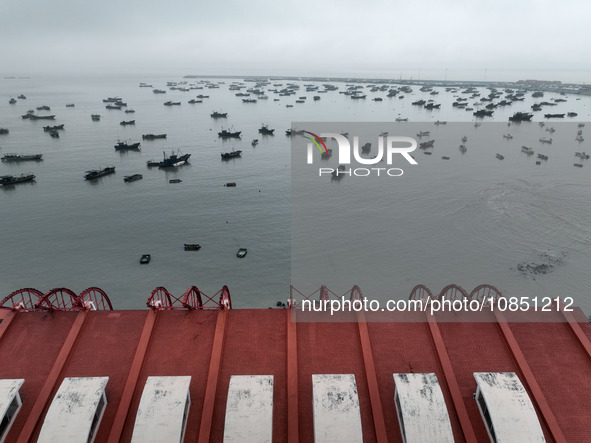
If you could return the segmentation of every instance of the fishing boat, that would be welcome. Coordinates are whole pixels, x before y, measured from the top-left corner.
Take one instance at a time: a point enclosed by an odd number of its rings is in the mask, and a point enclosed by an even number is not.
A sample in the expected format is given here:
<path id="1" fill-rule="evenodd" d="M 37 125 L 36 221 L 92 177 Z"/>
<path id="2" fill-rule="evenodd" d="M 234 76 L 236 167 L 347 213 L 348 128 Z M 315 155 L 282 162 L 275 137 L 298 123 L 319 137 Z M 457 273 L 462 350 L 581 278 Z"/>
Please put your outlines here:
<path id="1" fill-rule="evenodd" d="M 245 248 L 240 248 L 237 253 L 237 257 L 240 258 L 244 258 L 247 253 L 247 249 Z"/>
<path id="2" fill-rule="evenodd" d="M 497 153 L 496 156 L 497 159 L 502 160 L 504 159 L 504 156 L 500 154 Z"/>
<path id="3" fill-rule="evenodd" d="M 42 160 L 42 154 L 25 155 L 13 154 L 6 154 L 2 157 L 1 161 L 6 162 L 10 162 L 31 161 L 35 161 Z"/>
<path id="4" fill-rule="evenodd" d="M 227 118 L 227 113 L 223 113 L 214 111 L 214 112 L 210 114 L 211 118 L 217 119 L 218 118 Z"/>
<path id="5" fill-rule="evenodd" d="M 516 122 L 527 121 L 531 121 L 532 116 L 534 115 L 529 113 L 523 112 L 515 112 L 513 116 L 509 117 L 509 121 Z"/>
<path id="6" fill-rule="evenodd" d="M 143 175 L 139 174 L 134 174 L 130 176 L 125 176 L 123 180 L 128 183 L 142 179 L 143 179 Z"/>
<path id="7" fill-rule="evenodd" d="M 541 159 L 542 160 L 548 160 L 549 157 L 543 154 L 537 154 L 537 157 Z"/>
<path id="8" fill-rule="evenodd" d="M 8 175 L 4 176 L 0 176 L 0 184 L 5 186 L 8 185 L 13 185 L 19 183 L 27 182 L 32 181 L 35 179 L 35 175 L 30 173 L 23 173 L 22 175 L 16 176 Z"/>
<path id="9" fill-rule="evenodd" d="M 141 256 L 140 260 L 140 264 L 146 264 L 150 263 L 151 259 L 151 255 L 149 254 L 145 254 Z"/>
<path id="10" fill-rule="evenodd" d="M 173 184 L 180 183 L 183 181 L 180 179 L 171 179 L 170 178 L 169 183 Z"/>
<path id="11" fill-rule="evenodd" d="M 241 156 L 241 150 L 236 150 L 238 151 L 234 151 L 227 153 L 222 153 L 221 156 L 222 160 L 226 160 L 239 157 Z"/>
<path id="12" fill-rule="evenodd" d="M 420 149 L 425 149 L 433 147 L 434 143 L 435 140 L 431 140 L 429 141 L 420 143 L 419 146 Z"/>
<path id="13" fill-rule="evenodd" d="M 91 116 L 91 120 L 94 121 L 100 121 L 101 116 L 98 114 L 92 114 Z"/>
<path id="14" fill-rule="evenodd" d="M 274 131 L 274 129 L 270 129 L 269 130 L 268 125 L 262 124 L 262 126 L 263 127 L 259 128 L 258 132 L 264 135 L 273 135 Z"/>
<path id="15" fill-rule="evenodd" d="M 53 120 L 55 119 L 55 115 L 37 115 L 29 113 L 21 117 L 24 119 L 37 120 Z"/>
<path id="16" fill-rule="evenodd" d="M 218 133 L 218 136 L 222 138 L 240 138 L 241 131 L 230 131 L 223 129 L 222 131 Z"/>
<path id="17" fill-rule="evenodd" d="M 140 142 L 134 143 L 130 143 L 119 141 L 118 141 L 116 145 L 113 147 L 117 150 L 139 150 L 140 148 Z"/>
<path id="18" fill-rule="evenodd" d="M 540 138 L 539 142 L 544 143 L 551 144 L 552 143 L 552 139 L 550 138 Z"/>
<path id="19" fill-rule="evenodd" d="M 164 139 L 168 138 L 167 137 L 167 134 L 144 134 L 143 136 L 142 134 L 142 139 L 145 140 Z"/>
<path id="20" fill-rule="evenodd" d="M 121 120 L 120 125 L 124 126 L 129 125 L 135 125 L 135 120 L 132 120 L 128 121 L 122 121 Z"/>
<path id="21" fill-rule="evenodd" d="M 525 146 L 522 146 L 521 151 L 527 154 L 528 155 L 533 155 L 534 153 L 534 152 L 533 148 Z"/>
<path id="22" fill-rule="evenodd" d="M 190 104 L 196 104 L 204 102 L 202 100 L 192 99 L 187 102 Z"/>
<path id="23" fill-rule="evenodd" d="M 86 171 L 84 176 L 85 180 L 90 180 L 102 177 L 110 174 L 115 173 L 115 168 L 114 166 L 110 166 L 99 170 L 92 170 Z"/>
<path id="24" fill-rule="evenodd" d="M 173 151 L 168 157 L 164 151 L 163 153 L 164 157 L 163 161 L 159 162 L 158 165 L 161 168 L 168 168 L 181 166 L 187 162 L 191 155 L 190 153 L 181 155 L 180 150 L 175 154 Z"/>
<path id="25" fill-rule="evenodd" d="M 184 244 L 184 250 L 189 251 L 195 251 L 201 249 L 201 245 L 197 244 Z"/>
<path id="26" fill-rule="evenodd" d="M 62 125 L 50 126 L 44 126 L 43 129 L 45 132 L 49 132 L 53 131 L 62 130 L 64 129 L 64 124 L 60 124 Z"/>
<path id="27" fill-rule="evenodd" d="M 166 106 L 177 106 L 181 105 L 181 102 L 178 102 L 168 101 L 163 104 Z"/>

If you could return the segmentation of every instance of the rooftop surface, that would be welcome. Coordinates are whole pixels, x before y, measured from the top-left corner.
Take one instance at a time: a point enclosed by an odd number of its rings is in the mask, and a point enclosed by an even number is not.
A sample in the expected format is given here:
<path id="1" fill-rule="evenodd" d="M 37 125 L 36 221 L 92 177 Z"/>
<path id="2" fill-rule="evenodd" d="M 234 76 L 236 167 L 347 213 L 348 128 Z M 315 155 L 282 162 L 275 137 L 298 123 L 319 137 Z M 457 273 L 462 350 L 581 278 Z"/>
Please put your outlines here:
<path id="1" fill-rule="evenodd" d="M 591 327 L 581 311 L 567 316 L 561 312 L 545 313 L 544 322 L 506 322 L 507 317 L 482 311 L 478 322 L 450 322 L 433 315 L 420 322 L 378 322 L 318 323 L 292 322 L 289 309 L 221 309 L 217 310 L 41 311 L 23 312 L 0 309 L 0 379 L 24 379 L 20 392 L 23 403 L 5 441 L 36 441 L 56 395 L 66 377 L 109 377 L 105 389 L 108 402 L 96 436 L 96 442 L 131 441 L 145 384 L 150 376 L 190 376 L 190 406 L 187 419 L 185 442 L 223 441 L 229 398 L 238 392 L 236 386 L 230 390 L 231 376 L 272 376 L 272 442 L 314 442 L 315 375 L 354 375 L 353 404 L 357 404 L 364 442 L 402 442 L 394 399 L 395 385 L 393 374 L 435 374 L 442 393 L 455 441 L 488 441 L 487 431 L 473 395 L 478 388 L 474 373 L 515 373 L 531 401 L 546 441 L 591 442 L 591 417 L 589 413 L 589 393 L 591 389 Z M 254 398 L 266 395 L 261 390 Z"/>

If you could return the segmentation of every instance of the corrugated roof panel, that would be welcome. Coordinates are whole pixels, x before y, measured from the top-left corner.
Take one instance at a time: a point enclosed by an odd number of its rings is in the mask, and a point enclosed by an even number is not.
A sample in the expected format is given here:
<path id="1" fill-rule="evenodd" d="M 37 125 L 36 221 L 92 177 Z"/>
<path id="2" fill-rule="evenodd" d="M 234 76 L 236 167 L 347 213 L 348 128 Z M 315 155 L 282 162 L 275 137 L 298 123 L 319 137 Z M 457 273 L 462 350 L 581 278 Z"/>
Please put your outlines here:
<path id="1" fill-rule="evenodd" d="M 363 441 L 359 401 L 356 383 L 354 374 L 313 374 L 314 436 L 316 442 L 331 442 L 340 443 L 345 441 L 350 443 Z"/>
<path id="2" fill-rule="evenodd" d="M 410 443 L 414 442 L 435 441 L 441 443 L 454 442 L 452 429 L 446 405 L 437 377 L 435 373 L 394 373 L 396 408 L 403 421 L 401 429 L 405 437 L 405 441 Z"/>
<path id="3" fill-rule="evenodd" d="M 226 407 L 224 434 L 224 442 L 242 442 L 263 443 L 272 441 L 273 415 L 273 375 L 235 375 L 230 378 Z"/>
<path id="4" fill-rule="evenodd" d="M 158 377 L 150 376 L 146 381 L 136 416 L 132 439 L 132 442 L 144 443 L 153 442 L 181 442 L 183 437 L 190 403 L 189 388 L 191 376 L 166 376 Z"/>
<path id="5" fill-rule="evenodd" d="M 544 442 L 545 440 L 535 409 L 525 389 L 514 372 L 480 372 L 474 374 L 477 385 L 476 401 L 490 433 L 494 434 L 497 442 Z"/>
<path id="6" fill-rule="evenodd" d="M 37 442 L 52 442 L 85 443 L 90 442 L 91 432 L 99 426 L 106 403 L 105 390 L 109 377 L 82 377 L 78 378 L 65 378 L 59 388 L 47 413 Z M 98 413 L 98 419 L 93 430 L 93 422 Z"/>

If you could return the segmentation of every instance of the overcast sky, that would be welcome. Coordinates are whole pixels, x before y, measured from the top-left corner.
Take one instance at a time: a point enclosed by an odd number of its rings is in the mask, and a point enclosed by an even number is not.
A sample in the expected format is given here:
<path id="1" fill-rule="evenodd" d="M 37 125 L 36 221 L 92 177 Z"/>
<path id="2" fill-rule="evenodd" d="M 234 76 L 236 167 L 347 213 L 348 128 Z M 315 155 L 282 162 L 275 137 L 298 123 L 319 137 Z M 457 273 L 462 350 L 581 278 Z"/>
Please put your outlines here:
<path id="1" fill-rule="evenodd" d="M 588 21 L 591 16 L 591 3 L 580 0 L 547 1 L 495 0 L 407 0 L 403 2 L 396 0 L 335 0 L 219 1 L 185 0 L 154 1 L 150 0 L 0 0 L 0 41 L 2 45 L 0 71 L 1 75 L 27 75 L 96 72 L 102 73 L 159 74 L 313 75 L 433 78 L 437 79 L 512 80 L 532 77 L 591 83 L 591 41 Z"/>

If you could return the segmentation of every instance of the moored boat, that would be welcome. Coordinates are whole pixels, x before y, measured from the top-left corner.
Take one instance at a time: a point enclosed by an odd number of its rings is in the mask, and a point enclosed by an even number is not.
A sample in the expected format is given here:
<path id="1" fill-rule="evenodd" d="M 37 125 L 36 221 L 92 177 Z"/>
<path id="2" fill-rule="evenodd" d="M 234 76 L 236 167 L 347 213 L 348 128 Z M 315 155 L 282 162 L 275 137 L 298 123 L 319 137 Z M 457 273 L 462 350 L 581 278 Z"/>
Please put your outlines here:
<path id="1" fill-rule="evenodd" d="M 222 153 L 221 156 L 222 160 L 228 160 L 226 159 L 236 158 L 241 156 L 241 150 L 236 150 L 238 151 L 234 151 L 227 153 Z"/>
<path id="2" fill-rule="evenodd" d="M 116 145 L 113 147 L 117 150 L 139 150 L 140 148 L 140 142 L 133 143 L 129 143 L 120 141 L 118 141 Z"/>
<path id="3" fill-rule="evenodd" d="M 114 166 L 110 166 L 99 170 L 92 170 L 86 171 L 84 176 L 85 180 L 90 180 L 102 177 L 110 174 L 115 173 L 115 168 Z"/>
<path id="4" fill-rule="evenodd" d="M 237 257 L 240 258 L 244 258 L 247 253 L 247 249 L 245 248 L 240 248 L 237 253 Z"/>
<path id="5" fill-rule="evenodd" d="M 223 113 L 215 111 L 214 112 L 210 114 L 211 118 L 215 118 L 213 119 L 220 118 L 227 118 L 227 113 Z"/>
<path id="6" fill-rule="evenodd" d="M 496 156 L 497 159 L 502 160 L 504 159 L 504 156 L 500 154 L 497 153 Z"/>
<path id="7" fill-rule="evenodd" d="M 125 181 L 123 182 L 131 182 L 143 179 L 143 175 L 139 174 L 134 174 L 130 176 L 125 176 L 123 180 Z"/>
<path id="8" fill-rule="evenodd" d="M 144 134 L 143 136 L 142 134 L 142 139 L 145 140 L 164 139 L 168 138 L 167 137 L 167 134 Z"/>
<path id="9" fill-rule="evenodd" d="M 31 173 L 23 173 L 22 175 L 16 176 L 8 175 L 4 176 L 0 176 L 0 184 L 5 186 L 8 185 L 13 185 L 19 183 L 27 182 L 32 181 L 35 179 L 35 175 Z"/>
<path id="10" fill-rule="evenodd" d="M 264 135 L 273 135 L 274 131 L 274 129 L 270 129 L 269 130 L 268 125 L 262 124 L 261 128 L 259 128 L 258 132 Z"/>
<path id="11" fill-rule="evenodd" d="M 230 131 L 223 129 L 222 131 L 218 133 L 218 136 L 224 138 L 238 138 L 240 137 L 241 131 Z"/>
<path id="12" fill-rule="evenodd" d="M 177 167 L 182 165 L 186 163 L 191 155 L 190 153 L 181 155 L 179 150 L 176 154 L 172 152 L 170 156 L 168 156 L 163 152 L 164 157 L 163 161 L 159 162 L 158 166 L 161 168 L 166 168 Z"/>
<path id="13" fill-rule="evenodd" d="M 131 125 L 135 125 L 135 120 L 132 120 L 128 121 L 122 121 L 121 120 L 120 125 L 124 126 Z"/>
<path id="14" fill-rule="evenodd" d="M 195 251 L 201 249 L 201 245 L 197 244 L 184 244 L 184 250 L 189 251 Z"/>
<path id="15" fill-rule="evenodd" d="M 146 264 L 150 263 L 151 259 L 151 255 L 149 254 L 145 254 L 141 256 L 140 260 L 140 264 Z"/>
<path id="16" fill-rule="evenodd" d="M 10 162 L 31 161 L 35 161 L 42 160 L 42 154 L 25 155 L 13 154 L 6 154 L 2 157 L 1 161 L 6 162 Z"/>

